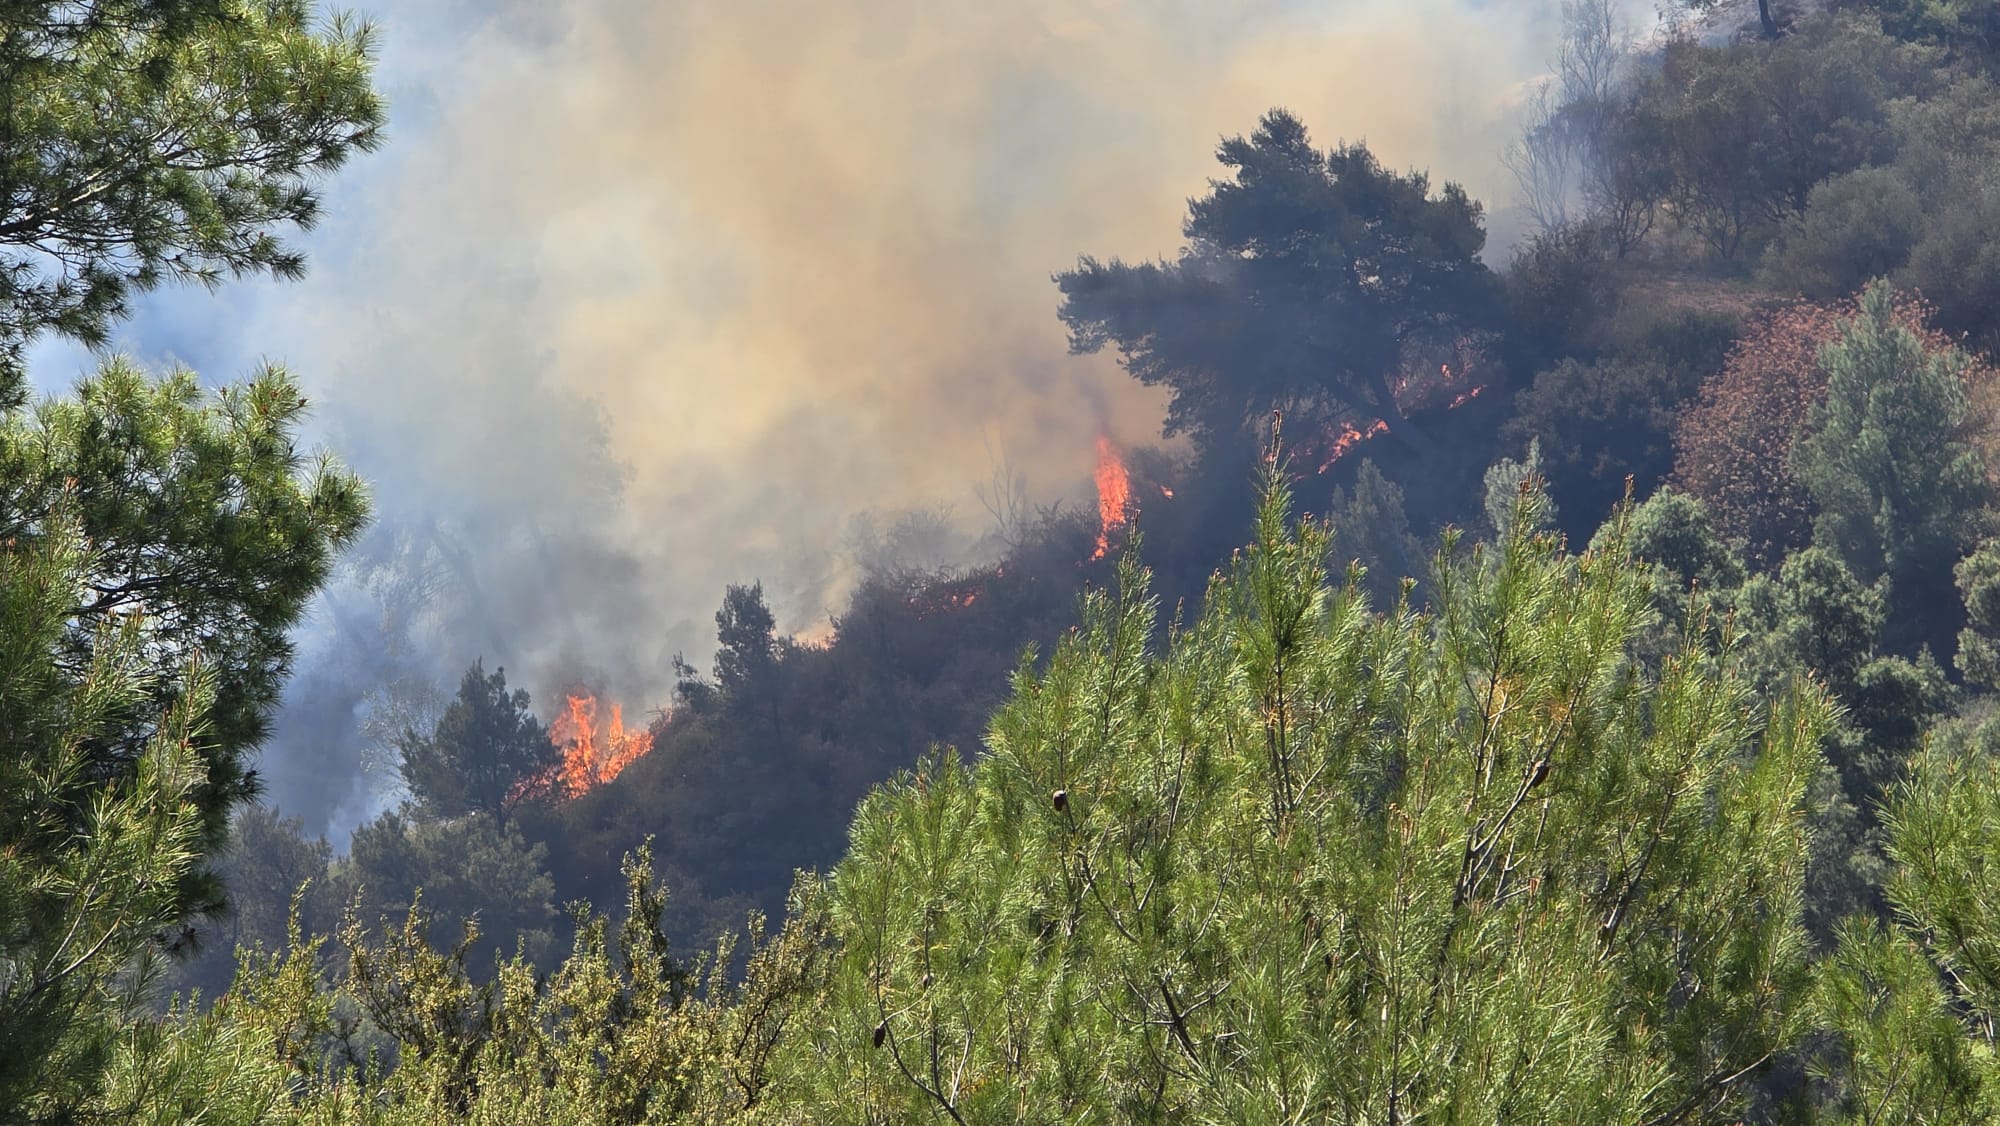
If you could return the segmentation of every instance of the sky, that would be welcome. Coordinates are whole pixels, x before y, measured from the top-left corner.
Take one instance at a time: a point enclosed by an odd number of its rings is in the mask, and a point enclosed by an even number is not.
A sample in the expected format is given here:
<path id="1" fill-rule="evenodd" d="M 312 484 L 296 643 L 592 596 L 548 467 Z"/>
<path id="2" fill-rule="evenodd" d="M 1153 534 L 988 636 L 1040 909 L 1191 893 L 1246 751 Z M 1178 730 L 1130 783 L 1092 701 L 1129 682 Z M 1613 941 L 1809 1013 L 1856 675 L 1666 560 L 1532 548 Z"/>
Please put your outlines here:
<path id="1" fill-rule="evenodd" d="M 281 361 L 315 403 L 311 436 L 371 483 L 377 532 L 301 629 L 298 674 L 262 768 L 273 801 L 338 837 L 395 796 L 379 769 L 384 726 L 426 714 L 474 657 L 502 665 L 543 704 L 585 680 L 641 715 L 670 699 L 675 653 L 706 667 L 725 584 L 762 580 L 785 630 L 821 631 L 854 578 L 857 519 L 884 526 L 905 512 L 944 509 L 959 532 L 934 562 L 962 560 L 992 523 L 973 491 L 1003 466 L 1023 474 L 1035 501 L 1087 504 L 1099 426 L 1125 445 L 1157 441 L 1163 402 L 1103 357 L 1068 356 L 1051 277 L 1079 257 L 1173 257 L 1188 197 L 1204 192 L 1216 145 L 1277 105 L 1297 111 L 1322 146 L 1363 139 L 1390 167 L 1426 169 L 1488 201 L 1497 246 L 1519 235 L 1499 154 L 1514 132 L 1521 95 L 1555 47 L 1555 0 L 786 0 L 406 0 L 357 12 L 376 21 L 389 141 L 329 180 L 306 279 L 150 294 L 112 346 L 157 367 L 184 363 L 217 382 Z M 46 342 L 31 360 L 38 385 L 58 391 L 97 360 L 72 346 Z"/>

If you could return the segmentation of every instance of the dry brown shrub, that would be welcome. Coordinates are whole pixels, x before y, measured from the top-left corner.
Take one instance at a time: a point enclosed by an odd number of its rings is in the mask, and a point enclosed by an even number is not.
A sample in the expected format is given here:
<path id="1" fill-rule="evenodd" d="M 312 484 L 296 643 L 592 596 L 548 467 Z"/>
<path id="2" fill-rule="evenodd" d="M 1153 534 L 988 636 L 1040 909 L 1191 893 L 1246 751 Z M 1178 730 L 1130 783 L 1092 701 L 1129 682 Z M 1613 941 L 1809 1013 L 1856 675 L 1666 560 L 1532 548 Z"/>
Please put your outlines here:
<path id="1" fill-rule="evenodd" d="M 1828 380 L 1817 359 L 1821 348 L 1834 340 L 1857 309 L 1851 300 L 1831 307 L 1796 301 L 1759 316 L 1731 352 L 1723 369 L 1704 383 L 1696 401 L 1684 411 L 1675 432 L 1675 484 L 1703 501 L 1720 533 L 1739 544 L 1751 566 L 1771 570 L 1791 551 L 1809 542 L 1815 505 L 1792 471 L 1792 450 L 1814 406 L 1824 398 Z M 1967 383 L 1989 454 L 1997 447 L 1993 419 L 2000 418 L 2000 374 L 1982 360 L 1968 370 Z M 1896 318 L 1934 350 L 1954 346 L 1958 342 L 1929 326 L 1931 307 L 1918 296 L 1909 293 L 1897 298 Z"/>

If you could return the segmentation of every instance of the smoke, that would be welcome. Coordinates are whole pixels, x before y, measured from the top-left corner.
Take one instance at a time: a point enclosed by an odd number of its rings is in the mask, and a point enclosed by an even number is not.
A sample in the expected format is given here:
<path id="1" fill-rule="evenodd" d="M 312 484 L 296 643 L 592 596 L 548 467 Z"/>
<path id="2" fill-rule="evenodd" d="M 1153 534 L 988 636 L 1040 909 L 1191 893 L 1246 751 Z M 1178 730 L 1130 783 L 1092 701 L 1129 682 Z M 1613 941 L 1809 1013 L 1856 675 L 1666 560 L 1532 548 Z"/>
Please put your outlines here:
<path id="1" fill-rule="evenodd" d="M 637 714 L 666 701 L 676 651 L 704 665 L 724 584 L 761 578 L 786 629 L 823 624 L 852 576 L 842 545 L 855 515 L 954 506 L 968 543 L 989 521 L 973 495 L 1001 451 L 1038 499 L 1087 503 L 1099 417 L 1127 444 L 1156 436 L 1162 403 L 1103 357 L 1067 357 L 1049 277 L 1082 254 L 1171 257 L 1187 202 L 1214 173 L 1213 146 L 1276 104 L 1298 111 L 1322 145 L 1362 138 L 1391 166 L 1427 168 L 1493 202 L 1512 194 L 1497 157 L 1514 130 L 1512 101 L 1553 43 L 1554 0 L 993 0 L 785 0 L 417 0 L 380 9 L 392 144 L 335 180 L 307 281 L 169 297 L 135 322 L 124 348 L 186 357 L 212 377 L 236 376 L 263 352 L 290 359 L 318 403 L 322 437 L 374 483 L 380 530 L 309 630 L 288 712 L 263 766 L 279 805 L 337 831 L 383 797 L 352 779 L 364 738 L 326 730 L 434 705 L 384 702 L 383 682 L 453 685 L 477 655 L 547 701 L 563 683 L 591 678 Z"/>

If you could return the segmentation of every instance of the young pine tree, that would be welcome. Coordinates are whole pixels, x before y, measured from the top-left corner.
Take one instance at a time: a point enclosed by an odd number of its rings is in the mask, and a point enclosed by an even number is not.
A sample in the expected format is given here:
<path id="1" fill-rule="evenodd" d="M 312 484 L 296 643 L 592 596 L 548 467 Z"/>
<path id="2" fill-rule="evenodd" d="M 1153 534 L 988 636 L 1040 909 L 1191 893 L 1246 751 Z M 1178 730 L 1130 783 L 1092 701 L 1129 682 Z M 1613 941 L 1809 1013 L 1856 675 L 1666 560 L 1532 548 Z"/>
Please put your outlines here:
<path id="1" fill-rule="evenodd" d="M 0 1105 L 8 1122 L 66 1122 L 115 1109 L 100 1102 L 106 1070 L 119 1043 L 121 1023 L 138 1007 L 155 941 L 183 917 L 178 888 L 201 856 L 203 825 L 196 794 L 204 779 L 198 748 L 208 736 L 200 722 L 213 692 L 213 677 L 193 664 L 177 679 L 169 709 L 155 716 L 159 674 L 148 662 L 145 633 L 135 616 L 100 624 L 79 667 L 68 664 L 65 641 L 96 565 L 72 510 L 58 507 L 38 536 L 0 542 Z M 93 750 L 143 722 L 148 735 L 129 771 L 109 778 L 95 768 Z"/>
<path id="2" fill-rule="evenodd" d="M 1893 290 L 1879 281 L 1863 293 L 1857 314 L 1818 356 L 1828 380 L 1825 400 L 1814 407 L 1793 455 L 1797 474 L 1818 507 L 1815 541 L 1839 553 L 1865 580 L 1888 574 L 1899 603 L 1924 606 L 1933 594 L 1950 591 L 1950 572 L 1963 550 L 1975 542 L 1993 495 L 1984 460 L 1973 438 L 1974 416 L 1966 383 L 1973 361 L 1956 347 L 1939 347 L 1897 321 Z"/>
<path id="3" fill-rule="evenodd" d="M 937 757 L 868 798 L 854 820 L 851 853 L 833 877 L 832 915 L 841 946 L 825 1027 L 795 1047 L 793 1095 L 822 1122 L 1692 1121 L 1731 1113 L 1753 1078 L 1806 1033 L 1808 977 L 1800 910 L 1806 861 L 1805 798 L 1830 716 L 1823 694 L 1801 683 L 1765 707 L 1722 653 L 1692 641 L 1650 673 L 1627 653 L 1651 613 L 1652 581 L 1617 539 L 1578 559 L 1539 534 L 1538 490 L 1527 489 L 1501 543 L 1436 569 L 1431 613 L 1372 614 L 1359 591 L 1327 582 L 1325 528 L 1288 525 L 1288 493 L 1274 468 L 1253 543 L 1214 584 L 1199 622 L 1161 626 L 1141 568 L 1127 561 L 1116 588 L 1087 596 L 1083 622 L 1041 667 L 1027 660 L 976 764 Z"/>

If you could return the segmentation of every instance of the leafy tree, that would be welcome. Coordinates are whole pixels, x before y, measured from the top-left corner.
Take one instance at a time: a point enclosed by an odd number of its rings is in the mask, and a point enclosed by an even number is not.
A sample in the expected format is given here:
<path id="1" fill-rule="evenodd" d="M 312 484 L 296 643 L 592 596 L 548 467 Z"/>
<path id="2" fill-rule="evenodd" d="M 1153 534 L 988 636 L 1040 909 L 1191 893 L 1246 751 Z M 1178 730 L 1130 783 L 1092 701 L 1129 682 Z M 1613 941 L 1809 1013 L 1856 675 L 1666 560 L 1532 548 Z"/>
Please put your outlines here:
<path id="1" fill-rule="evenodd" d="M 550 953 L 554 886 L 545 869 L 547 850 L 541 844 L 529 844 L 518 831 L 480 813 L 449 819 L 423 819 L 392 811 L 354 831 L 348 857 L 333 871 L 336 890 L 351 904 L 358 922 L 369 927 L 384 919 L 403 919 L 421 904 L 434 923 L 430 941 L 447 948 L 460 920 L 477 919 L 502 951 L 518 948 L 533 958 Z"/>
<path id="2" fill-rule="evenodd" d="M 1767 251 L 1759 272 L 1765 284 L 1782 292 L 1794 292 L 1812 301 L 1827 302 L 1850 297 L 1875 278 L 1890 276 L 1906 264 L 1926 226 L 1921 199 L 1897 171 L 1871 166 L 1825 180 L 1812 189 L 1804 211 L 1786 220 L 1778 240 Z"/>
<path id="3" fill-rule="evenodd" d="M 1973 441 L 1973 415 L 1966 385 L 1974 370 L 1972 360 L 1957 348 L 1935 346 L 1898 321 L 1891 287 L 1877 282 L 1862 296 L 1857 313 L 1817 358 L 1828 375 L 1826 398 L 1812 409 L 1807 431 L 1793 450 L 1797 474 L 1819 508 L 1814 538 L 1838 551 L 1864 576 L 1889 575 L 1905 605 L 1934 588 L 1948 589 L 1949 570 L 1976 536 L 1992 493 L 1983 456 Z"/>
<path id="4" fill-rule="evenodd" d="M 1900 102 L 1893 118 L 1899 144 L 1893 172 L 1918 195 L 1922 219 L 1906 260 L 1893 277 L 1898 286 L 1923 293 L 1935 306 L 1934 323 L 1949 334 L 1970 336 L 1972 343 L 1989 352 L 2000 339 L 2000 325 L 1988 296 L 2000 279 L 2000 261 L 1989 248 L 1987 236 L 2000 212 L 2000 195 L 1992 184 L 1991 170 L 2000 158 L 2000 90 L 1987 75 L 1964 76 L 1930 97 Z"/>
<path id="5" fill-rule="evenodd" d="M 1641 351 L 1586 362 L 1570 359 L 1542 372 L 1516 398 L 1516 414 L 1502 430 L 1503 439 L 1538 443 L 1551 492 L 1567 509 L 1593 521 L 1616 505 L 1630 479 L 1637 494 L 1646 495 L 1673 469 L 1672 435 L 1681 404 L 1695 393 L 1707 373 L 1673 364 L 1660 356 Z"/>
<path id="6" fill-rule="evenodd" d="M 1770 0 L 1757 0 L 1757 6 L 1760 28 L 1765 38 L 1775 40 L 1780 36 L 1781 30 L 1771 6 Z M 1663 9 L 1676 8 L 1698 13 L 1706 13 L 1715 10 L 1723 0 L 1672 0 L 1672 4 L 1662 5 Z"/>
<path id="7" fill-rule="evenodd" d="M 308 0 L 5 0 L 0 5 L 0 357 L 16 355 L 25 341 L 47 329 L 99 344 L 134 292 L 170 279 L 216 284 L 222 277 L 264 272 L 290 278 L 303 271 L 304 257 L 280 237 L 283 227 L 310 227 L 319 213 L 318 183 L 355 151 L 373 149 L 381 138 L 382 106 L 371 84 L 372 31 L 341 16 L 320 25 Z M 0 388 L 12 391 L 18 370 Z"/>
<path id="8" fill-rule="evenodd" d="M 1814 19 L 1777 43 L 1705 47 L 1688 40 L 1669 45 L 1659 69 L 1641 79 L 1636 91 L 1637 132 L 1658 144 L 1671 172 L 1667 196 L 1676 218 L 1725 259 L 1767 240 L 1789 216 L 1807 208 L 1812 189 L 1832 176 L 1892 159 L 1896 140 L 1889 115 L 1896 98 L 1924 92 L 1933 74 L 1930 57 L 1885 35 L 1865 19 Z"/>
<path id="9" fill-rule="evenodd" d="M 762 588 L 760 583 L 749 586 L 730 585 L 726 590 L 723 606 L 716 614 L 718 648 L 715 659 L 715 675 L 718 686 L 726 693 L 742 692 L 771 671 L 781 655 L 781 644 L 775 636 L 775 618 L 765 601 Z"/>
<path id="10" fill-rule="evenodd" d="M 1409 367 L 1413 353 L 1494 329 L 1498 295 L 1491 274 L 1477 257 L 1484 243 L 1480 206 L 1453 183 L 1433 198 L 1427 175 L 1389 173 L 1363 145 L 1345 145 L 1324 152 L 1312 146 L 1303 123 L 1287 111 L 1272 110 L 1252 135 L 1223 141 L 1216 156 L 1232 173 L 1191 204 L 1183 232 L 1189 243 L 1175 262 L 1134 264 L 1088 258 L 1056 277 L 1073 352 L 1085 353 L 1116 344 L 1127 370 L 1143 383 L 1172 390 L 1166 432 L 1188 432 L 1206 444 L 1228 439 L 1280 407 L 1291 417 L 1324 424 L 1343 417 L 1385 420 L 1391 434 L 1426 449 L 1429 442 L 1404 415 L 1393 384 L 1402 372 L 1435 372 L 1436 360 Z"/>
<path id="11" fill-rule="evenodd" d="M 831 1121 L 1131 1121 L 1706 1120 L 1741 1106 L 1746 1082 L 1803 1035 L 1806 976 L 1798 917 L 1806 848 L 1802 802 L 1828 711 L 1810 687 L 1781 695 L 1769 720 L 1725 659 L 1692 645 L 1652 678 L 1637 674 L 1624 649 L 1648 614 L 1650 582 L 1616 550 L 1572 560 L 1534 527 L 1533 494 L 1492 557 L 1438 572 L 1432 613 L 1375 617 L 1355 590 L 1326 586 L 1324 529 L 1287 530 L 1284 491 L 1273 486 L 1254 543 L 1216 585 L 1199 623 L 1161 635 L 1142 571 L 1128 563 L 1116 589 L 1087 596 L 1083 625 L 1042 664 L 1025 661 L 976 765 L 938 757 L 868 798 L 855 818 L 851 852 L 834 877 L 832 910 L 842 944 L 828 1028 L 795 1056 L 813 1116 Z"/>
<path id="12" fill-rule="evenodd" d="M 310 933 L 330 933 L 339 920 L 340 906 L 327 879 L 333 851 L 324 837 L 307 837 L 302 819 L 284 816 L 273 807 L 259 804 L 246 809 L 233 821 L 228 848 L 213 861 L 215 873 L 229 893 L 228 916 L 206 932 L 196 931 L 204 946 L 195 957 L 176 965 L 172 987 L 177 991 L 197 990 L 206 998 L 223 994 L 237 971 L 237 952 L 242 949 L 281 949 L 288 941 L 290 923 L 296 920 Z"/>
<path id="13" fill-rule="evenodd" d="M 1839 693 L 1852 688 L 1863 666 L 1870 660 L 1888 613 L 1883 585 L 1863 583 L 1836 552 L 1814 546 L 1788 556 L 1775 580 L 1766 579 L 1764 587 L 1747 593 L 1743 601 L 1746 628 L 1771 651 L 1764 665 L 1772 677 L 1785 676 L 1785 670 L 1802 668 L 1817 675 Z"/>
<path id="14" fill-rule="evenodd" d="M 1619 291 L 1596 229 L 1581 223 L 1535 233 L 1516 251 L 1504 279 L 1509 328 L 1506 342 L 1512 365 L 1525 370 L 1539 370 L 1563 356 L 1594 352 L 1601 347 L 1609 322 L 1617 310 Z"/>
<path id="15" fill-rule="evenodd" d="M 1775 569 L 1789 552 L 1809 542 L 1815 514 L 1815 499 L 1796 474 L 1792 449 L 1809 424 L 1812 410 L 1826 395 L 1827 373 L 1819 361 L 1821 348 L 1837 339 L 1847 318 L 1857 307 L 1827 307 L 1798 303 L 1778 308 L 1756 319 L 1731 351 L 1721 371 L 1710 377 L 1682 416 L 1674 434 L 1676 484 L 1701 500 L 1723 536 L 1741 545 L 1746 561 L 1760 569 Z M 1892 304 L 1893 320 L 1909 331 L 1922 333 L 1928 347 L 1947 347 L 1948 341 L 1924 328 L 1927 307 L 1907 297 Z"/>
<path id="16" fill-rule="evenodd" d="M 1652 234 L 1674 186 L 1674 166 L 1664 140 L 1668 123 L 1661 116 L 1637 111 L 1637 91 L 1621 91 L 1617 102 L 1607 111 L 1594 163 L 1585 171 L 1586 194 L 1592 209 L 1590 218 L 1618 259 L 1623 261 Z"/>
<path id="17" fill-rule="evenodd" d="M 1995 316 L 1993 302 L 1986 296 L 2000 289 L 2000 257 L 1988 235 L 2000 221 L 2000 187 L 1990 183 L 1990 163 L 1975 175 L 1957 179 L 1929 213 L 1928 220 L 1903 269 L 1894 276 L 1898 284 L 1937 296 L 1938 325 L 1949 332 L 1970 335 L 1978 346 L 1990 349 L 2000 342 L 2000 319 Z"/>
<path id="18" fill-rule="evenodd" d="M 1903 38 L 1936 43 L 1973 52 L 1990 58 L 2000 47 L 2000 5 L 1991 0 L 1874 0 L 1869 6 L 1879 13 L 1885 29 Z"/>
<path id="19" fill-rule="evenodd" d="M 485 675 L 482 661 L 476 661 L 465 674 L 457 694 L 427 737 L 407 729 L 398 740 L 403 778 L 418 803 L 433 816 L 449 817 L 480 811 L 503 823 L 524 780 L 537 777 L 561 763 L 561 751 L 552 744 L 547 728 L 533 715 L 527 691 L 508 692 L 503 667 Z"/>
<path id="20" fill-rule="evenodd" d="M 1704 507 L 1693 496 L 1665 487 L 1637 506 L 1623 522 L 1626 549 L 1633 558 L 1664 568 L 1676 587 L 1683 589 L 1695 586 L 1727 590 L 1740 586 L 1746 576 L 1742 564 L 1718 535 Z M 1593 540 L 1593 549 L 1616 545 L 1622 522 L 1614 518 L 1599 531 L 1600 540 Z"/>

